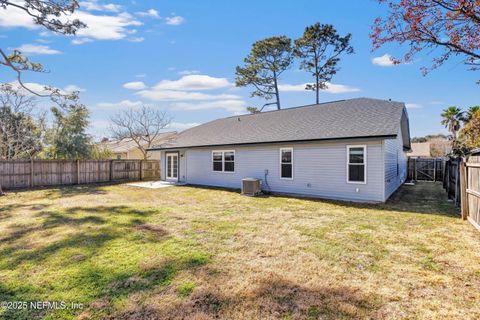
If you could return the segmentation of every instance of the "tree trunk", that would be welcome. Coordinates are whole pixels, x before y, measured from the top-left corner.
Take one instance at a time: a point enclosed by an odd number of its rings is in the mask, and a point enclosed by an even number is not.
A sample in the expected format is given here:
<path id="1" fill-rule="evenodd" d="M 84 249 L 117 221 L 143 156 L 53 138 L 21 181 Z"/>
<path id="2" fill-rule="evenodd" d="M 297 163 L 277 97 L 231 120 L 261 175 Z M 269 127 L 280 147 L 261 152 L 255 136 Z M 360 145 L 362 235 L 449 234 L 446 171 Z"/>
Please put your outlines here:
<path id="1" fill-rule="evenodd" d="M 279 110 L 281 109 L 279 93 L 278 87 L 277 76 L 275 71 L 273 72 L 274 78 L 274 84 L 276 100 L 277 105 L 277 109 Z"/>
<path id="2" fill-rule="evenodd" d="M 319 78 L 318 63 L 318 59 L 316 55 L 315 56 L 315 72 L 316 84 L 315 88 L 316 94 L 316 104 L 319 104 Z"/>

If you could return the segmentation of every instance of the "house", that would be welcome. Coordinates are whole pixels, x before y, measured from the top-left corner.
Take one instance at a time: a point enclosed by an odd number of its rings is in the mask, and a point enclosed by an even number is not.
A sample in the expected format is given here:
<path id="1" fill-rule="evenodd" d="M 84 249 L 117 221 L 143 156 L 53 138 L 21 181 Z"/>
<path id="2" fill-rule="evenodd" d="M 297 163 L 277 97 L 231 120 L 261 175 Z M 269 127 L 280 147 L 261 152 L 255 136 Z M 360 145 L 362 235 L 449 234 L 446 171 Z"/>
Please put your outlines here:
<path id="1" fill-rule="evenodd" d="M 421 157 L 422 158 L 430 158 L 431 156 L 430 147 L 431 149 L 430 142 L 416 142 L 412 143 L 411 144 L 411 150 L 407 154 L 408 157 L 417 158 Z"/>
<path id="2" fill-rule="evenodd" d="M 444 157 L 451 153 L 452 149 L 452 143 L 450 140 L 443 138 L 433 138 L 426 142 L 419 142 L 415 143 L 415 142 L 411 144 L 411 150 L 407 154 L 408 157 L 415 158 L 433 158 Z"/>
<path id="3" fill-rule="evenodd" d="M 404 103 L 365 98 L 358 98 L 306 106 L 219 119 L 185 130 L 166 143 L 151 148 L 161 152 L 161 180 L 184 182 L 188 184 L 240 188 L 242 179 L 248 177 L 260 178 L 264 189 L 277 193 L 356 201 L 385 201 L 406 180 L 406 151 L 410 149 L 410 140 L 408 116 Z"/>
<path id="4" fill-rule="evenodd" d="M 134 140 L 130 138 L 126 138 L 119 140 L 110 140 L 101 142 L 100 145 L 103 148 L 110 150 L 113 154 L 113 159 L 144 159 L 143 154 Z M 154 144 L 158 144 L 163 142 L 173 137 L 177 133 L 175 131 L 162 133 L 154 140 Z M 149 151 L 147 154 L 149 160 L 154 159 L 158 159 L 160 156 L 158 151 Z M 147 141 L 143 142 L 143 147 L 146 147 Z"/>

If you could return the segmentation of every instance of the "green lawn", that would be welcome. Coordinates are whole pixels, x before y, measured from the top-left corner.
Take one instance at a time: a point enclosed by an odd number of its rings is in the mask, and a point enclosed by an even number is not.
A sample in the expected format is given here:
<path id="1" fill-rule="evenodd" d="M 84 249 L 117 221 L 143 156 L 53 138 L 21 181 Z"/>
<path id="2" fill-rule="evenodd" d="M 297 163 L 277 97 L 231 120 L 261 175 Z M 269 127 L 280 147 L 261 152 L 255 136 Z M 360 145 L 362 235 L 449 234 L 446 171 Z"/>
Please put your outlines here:
<path id="1" fill-rule="evenodd" d="M 153 190 L 124 186 L 85 186 L 11 193 L 0 199 L 0 301 L 45 301 L 83 304 L 78 309 L 48 310 L 13 310 L 0 307 L 0 317 L 7 319 L 45 318 L 50 319 L 171 319 L 339 319 L 375 318 L 380 319 L 436 319 L 441 318 L 480 319 L 480 233 L 458 217 L 438 184 L 405 185 L 387 204 L 363 204 L 282 197 L 244 197 L 233 191 L 191 187 L 176 187 Z"/>

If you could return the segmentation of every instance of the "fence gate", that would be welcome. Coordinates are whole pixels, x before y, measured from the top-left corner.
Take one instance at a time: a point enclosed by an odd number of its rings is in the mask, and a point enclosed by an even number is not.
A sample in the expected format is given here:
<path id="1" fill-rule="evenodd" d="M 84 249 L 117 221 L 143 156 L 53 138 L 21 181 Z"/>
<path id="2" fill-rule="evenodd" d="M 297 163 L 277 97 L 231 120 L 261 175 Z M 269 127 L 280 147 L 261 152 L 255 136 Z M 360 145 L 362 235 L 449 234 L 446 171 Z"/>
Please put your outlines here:
<path id="1" fill-rule="evenodd" d="M 461 204 L 462 218 L 466 219 L 480 231 L 480 151 L 479 153 L 468 156 L 465 161 L 461 162 L 460 170 L 461 182 Z"/>
<path id="2" fill-rule="evenodd" d="M 408 158 L 408 180 L 429 181 L 433 182 L 436 181 L 443 181 L 444 169 L 444 162 L 442 159 L 428 158 Z"/>

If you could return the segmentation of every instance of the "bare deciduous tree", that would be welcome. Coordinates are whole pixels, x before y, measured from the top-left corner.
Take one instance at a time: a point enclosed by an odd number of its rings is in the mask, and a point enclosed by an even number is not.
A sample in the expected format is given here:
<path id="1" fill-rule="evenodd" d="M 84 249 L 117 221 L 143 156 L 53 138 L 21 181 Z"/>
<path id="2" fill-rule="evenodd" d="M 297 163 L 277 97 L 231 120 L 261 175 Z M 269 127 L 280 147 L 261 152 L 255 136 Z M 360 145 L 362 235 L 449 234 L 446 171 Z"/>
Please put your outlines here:
<path id="1" fill-rule="evenodd" d="M 116 115 L 111 118 L 112 125 L 110 126 L 110 130 L 114 138 L 119 140 L 126 139 L 131 139 L 137 146 L 146 161 L 148 158 L 146 150 L 150 148 L 160 135 L 163 129 L 167 128 L 170 124 L 172 119 L 166 112 L 154 109 L 143 105 L 140 109 L 131 109 L 117 113 Z"/>
<path id="2" fill-rule="evenodd" d="M 32 111 L 36 105 L 36 101 L 33 97 L 16 90 L 10 84 L 0 84 L 0 159 L 12 160 L 19 159 L 31 158 L 42 149 L 42 135 L 44 131 L 45 119 L 45 114 L 33 114 Z"/>

